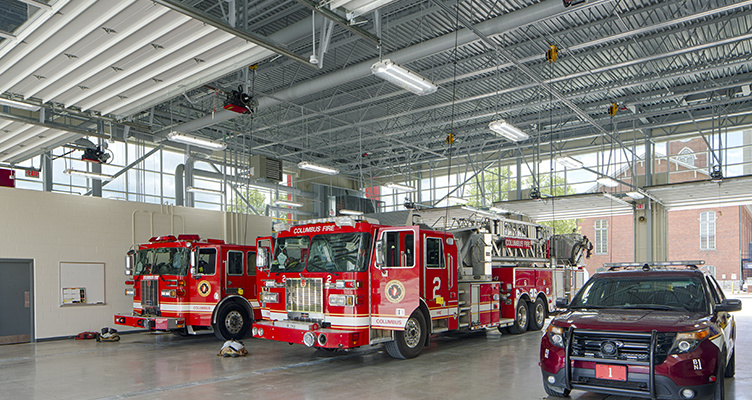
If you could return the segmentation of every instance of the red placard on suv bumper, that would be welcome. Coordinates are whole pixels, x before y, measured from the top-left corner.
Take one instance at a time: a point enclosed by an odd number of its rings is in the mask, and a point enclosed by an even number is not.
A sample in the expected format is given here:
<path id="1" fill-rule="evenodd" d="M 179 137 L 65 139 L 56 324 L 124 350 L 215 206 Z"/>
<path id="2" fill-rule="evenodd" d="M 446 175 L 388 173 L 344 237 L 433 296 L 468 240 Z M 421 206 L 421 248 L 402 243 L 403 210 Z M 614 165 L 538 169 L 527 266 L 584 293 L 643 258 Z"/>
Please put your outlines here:
<path id="1" fill-rule="evenodd" d="M 627 367 L 622 365 L 595 364 L 595 377 L 598 379 L 625 381 L 627 380 Z"/>

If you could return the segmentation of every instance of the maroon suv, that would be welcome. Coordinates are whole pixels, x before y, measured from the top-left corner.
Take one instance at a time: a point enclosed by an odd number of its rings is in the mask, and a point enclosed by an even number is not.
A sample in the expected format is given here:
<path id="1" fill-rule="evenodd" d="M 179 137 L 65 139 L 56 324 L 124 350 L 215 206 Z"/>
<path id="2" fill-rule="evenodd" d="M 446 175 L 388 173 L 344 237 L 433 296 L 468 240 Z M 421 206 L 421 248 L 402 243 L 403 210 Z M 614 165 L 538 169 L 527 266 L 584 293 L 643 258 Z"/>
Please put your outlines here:
<path id="1" fill-rule="evenodd" d="M 640 267 L 614 267 L 606 272 L 595 274 L 567 305 L 563 299 L 557 299 L 557 305 L 567 310 L 552 320 L 541 341 L 540 363 L 545 391 L 552 396 L 567 397 L 573 389 L 609 394 L 656 399 L 724 399 L 724 378 L 733 377 L 735 372 L 735 322 L 730 312 L 741 310 L 741 301 L 734 299 L 726 299 L 716 280 L 693 265 L 672 266 L 644 265 Z"/>

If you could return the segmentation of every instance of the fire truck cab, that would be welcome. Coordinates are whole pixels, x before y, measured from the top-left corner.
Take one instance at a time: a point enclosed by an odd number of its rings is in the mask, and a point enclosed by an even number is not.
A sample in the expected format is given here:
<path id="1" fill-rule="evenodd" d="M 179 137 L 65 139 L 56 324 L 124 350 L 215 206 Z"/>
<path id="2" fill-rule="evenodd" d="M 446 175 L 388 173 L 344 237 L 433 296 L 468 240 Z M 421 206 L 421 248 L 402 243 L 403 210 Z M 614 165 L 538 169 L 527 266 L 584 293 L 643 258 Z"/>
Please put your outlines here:
<path id="1" fill-rule="evenodd" d="M 212 329 L 215 335 L 222 340 L 240 339 L 249 333 L 254 320 L 260 318 L 259 304 L 256 299 L 256 246 L 226 244 L 223 240 L 211 239 L 201 240 L 198 235 L 168 236 L 151 237 L 148 244 L 142 244 L 127 253 L 126 264 L 127 287 L 125 294 L 133 297 L 133 313 L 114 315 L 115 324 L 154 330 L 171 331 L 179 335 L 194 334 L 200 330 Z"/>
<path id="2" fill-rule="evenodd" d="M 254 324 L 252 336 L 328 349 L 345 349 L 382 343 L 393 358 L 411 358 L 417 356 L 433 334 L 448 331 L 511 327 L 523 330 L 541 328 L 529 323 L 531 317 L 544 319 L 554 298 L 554 278 L 550 268 L 545 268 L 548 274 L 537 274 L 531 264 L 532 274 L 503 270 L 504 263 L 525 260 L 523 248 L 499 258 L 500 247 L 495 243 L 490 221 L 440 230 L 421 224 L 398 226 L 383 225 L 370 218 L 338 217 L 327 220 L 314 220 L 280 231 L 276 238 L 269 237 L 257 239 L 258 257 L 257 262 L 262 319 Z M 547 247 L 548 238 L 541 234 L 522 246 L 542 254 Z M 551 299 L 540 295 L 539 286 L 546 286 Z M 508 232 L 518 238 L 529 231 Z M 536 233 L 534 224 L 530 224 L 532 233 Z"/>

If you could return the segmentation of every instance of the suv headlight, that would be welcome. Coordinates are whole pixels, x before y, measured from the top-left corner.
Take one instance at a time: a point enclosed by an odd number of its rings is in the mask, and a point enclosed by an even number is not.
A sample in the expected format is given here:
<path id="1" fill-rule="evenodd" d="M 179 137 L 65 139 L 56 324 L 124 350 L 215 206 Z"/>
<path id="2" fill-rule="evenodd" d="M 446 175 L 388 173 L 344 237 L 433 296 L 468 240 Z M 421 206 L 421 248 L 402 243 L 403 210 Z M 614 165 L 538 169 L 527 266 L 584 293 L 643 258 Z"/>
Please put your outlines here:
<path id="1" fill-rule="evenodd" d="M 702 340 L 710 335 L 710 329 L 706 328 L 698 331 L 682 332 L 677 333 L 672 347 L 668 354 L 677 354 L 686 353 L 694 350 Z"/>
<path id="2" fill-rule="evenodd" d="M 564 347 L 564 332 L 563 328 L 549 324 L 547 330 L 547 334 L 549 337 L 549 341 L 554 345 L 558 347 Z"/>

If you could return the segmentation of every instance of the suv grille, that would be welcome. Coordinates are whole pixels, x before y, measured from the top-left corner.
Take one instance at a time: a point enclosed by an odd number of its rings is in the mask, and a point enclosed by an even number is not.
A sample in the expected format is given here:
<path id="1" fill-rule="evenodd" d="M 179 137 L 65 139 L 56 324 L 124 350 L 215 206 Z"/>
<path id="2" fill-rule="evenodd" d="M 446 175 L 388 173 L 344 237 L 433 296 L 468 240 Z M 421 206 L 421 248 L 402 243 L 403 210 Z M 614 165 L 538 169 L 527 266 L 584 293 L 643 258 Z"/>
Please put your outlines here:
<path id="1" fill-rule="evenodd" d="M 649 363 L 651 334 L 645 333 L 612 332 L 592 331 L 582 331 L 574 330 L 571 346 L 571 356 L 593 359 L 614 360 L 622 360 Z M 664 362 L 673 343 L 676 333 L 657 333 L 655 357 L 655 363 L 660 364 Z M 617 348 L 615 354 L 603 354 L 602 345 L 606 342 L 612 342 Z"/>
<path id="2" fill-rule="evenodd" d="M 313 320 L 323 318 L 323 280 L 320 278 L 287 278 L 285 281 L 286 295 L 286 309 L 288 313 L 288 318 L 302 320 Z"/>
<path id="3" fill-rule="evenodd" d="M 155 316 L 160 316 L 159 301 L 159 286 L 157 280 L 141 280 L 141 302 L 144 314 Z"/>

